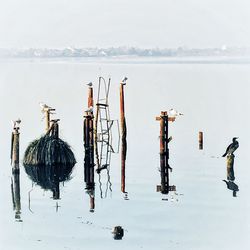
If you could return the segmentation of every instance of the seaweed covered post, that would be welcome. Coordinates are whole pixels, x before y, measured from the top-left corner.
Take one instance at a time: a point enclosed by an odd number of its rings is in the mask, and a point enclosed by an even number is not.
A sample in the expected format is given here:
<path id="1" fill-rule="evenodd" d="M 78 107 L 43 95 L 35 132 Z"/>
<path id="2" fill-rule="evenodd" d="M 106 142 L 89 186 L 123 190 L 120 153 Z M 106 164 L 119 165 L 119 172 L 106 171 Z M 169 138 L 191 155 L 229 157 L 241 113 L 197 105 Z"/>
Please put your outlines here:
<path id="1" fill-rule="evenodd" d="M 127 131 L 125 115 L 124 100 L 124 86 L 126 85 L 127 77 L 126 77 L 121 81 L 120 86 L 120 115 L 121 133 L 121 191 L 122 193 L 126 193 L 125 186 L 125 168 L 127 149 L 127 141 L 126 139 L 127 135 Z"/>
<path id="2" fill-rule="evenodd" d="M 59 119 L 50 120 L 51 125 L 46 134 L 35 140 L 30 143 L 25 152 L 23 162 L 24 167 L 26 172 L 29 176 L 32 181 L 39 185 L 46 190 L 51 190 L 53 194 L 53 199 L 60 199 L 60 191 L 59 186 L 60 182 L 64 182 L 70 179 L 71 173 L 76 162 L 75 157 L 70 147 L 66 142 L 59 138 L 59 127 L 58 123 Z"/>
<path id="3" fill-rule="evenodd" d="M 199 138 L 198 136 L 199 142 L 199 150 L 203 150 L 203 132 L 201 131 L 199 131 Z"/>
<path id="4" fill-rule="evenodd" d="M 86 184 L 86 189 L 87 191 L 93 189 L 94 189 L 94 142 L 94 138 L 93 119 L 93 113 L 89 111 L 85 111 L 84 122 L 84 130 L 83 128 L 84 136 L 84 147 L 85 151 L 84 164 L 84 180 Z"/>

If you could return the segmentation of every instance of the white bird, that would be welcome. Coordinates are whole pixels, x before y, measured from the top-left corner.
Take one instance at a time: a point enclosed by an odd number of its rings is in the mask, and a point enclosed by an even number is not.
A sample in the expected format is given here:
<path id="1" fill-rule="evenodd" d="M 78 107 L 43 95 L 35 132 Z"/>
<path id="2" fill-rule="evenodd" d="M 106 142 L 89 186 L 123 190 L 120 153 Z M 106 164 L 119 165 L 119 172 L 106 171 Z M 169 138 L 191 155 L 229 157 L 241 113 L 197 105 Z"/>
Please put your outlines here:
<path id="1" fill-rule="evenodd" d="M 126 77 L 125 76 L 121 82 L 121 83 L 125 85 L 127 80 L 129 79 Z"/>
<path id="2" fill-rule="evenodd" d="M 19 128 L 19 126 L 21 122 L 20 118 L 16 119 L 18 120 L 12 120 L 13 129 Z"/>
<path id="3" fill-rule="evenodd" d="M 94 86 L 93 85 L 92 82 L 89 82 L 87 85 L 90 87 Z"/>
<path id="4" fill-rule="evenodd" d="M 175 117 L 182 115 L 183 115 L 183 114 L 172 108 L 169 110 L 169 112 L 170 116 Z"/>
<path id="5" fill-rule="evenodd" d="M 51 107 L 46 104 L 42 102 L 39 102 L 39 104 L 42 109 L 42 111 L 46 109 L 51 109 Z"/>

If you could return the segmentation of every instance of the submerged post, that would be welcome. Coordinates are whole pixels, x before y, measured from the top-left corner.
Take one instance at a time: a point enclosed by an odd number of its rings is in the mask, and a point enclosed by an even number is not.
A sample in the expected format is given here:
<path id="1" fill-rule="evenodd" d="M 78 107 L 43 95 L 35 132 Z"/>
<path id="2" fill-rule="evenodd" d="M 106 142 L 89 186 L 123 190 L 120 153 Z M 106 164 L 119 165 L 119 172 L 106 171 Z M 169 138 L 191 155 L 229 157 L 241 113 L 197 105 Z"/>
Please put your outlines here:
<path id="1" fill-rule="evenodd" d="M 199 150 L 203 150 L 203 132 L 199 131 Z"/>
<path id="2" fill-rule="evenodd" d="M 124 98 L 124 85 L 126 85 L 126 82 L 127 78 L 123 78 L 125 79 L 120 83 L 120 115 L 121 133 L 121 191 L 124 193 L 126 193 L 125 188 L 125 167 L 127 148 L 127 143 L 126 138 L 127 134 L 126 121 L 125 117 Z"/>

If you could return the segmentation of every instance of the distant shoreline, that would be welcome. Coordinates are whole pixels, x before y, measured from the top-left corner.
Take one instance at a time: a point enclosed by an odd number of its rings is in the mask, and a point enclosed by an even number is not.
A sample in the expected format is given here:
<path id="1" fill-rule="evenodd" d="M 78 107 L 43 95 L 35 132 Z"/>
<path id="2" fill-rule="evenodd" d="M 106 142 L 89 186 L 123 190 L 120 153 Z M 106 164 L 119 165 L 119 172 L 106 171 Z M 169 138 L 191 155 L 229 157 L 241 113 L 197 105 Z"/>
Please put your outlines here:
<path id="1" fill-rule="evenodd" d="M 244 56 L 246 57 L 218 56 L 220 57 L 211 56 L 203 57 L 199 56 L 193 57 L 164 57 L 154 56 L 150 57 L 136 56 L 111 56 L 109 57 L 0 57 L 0 63 L 9 62 L 27 62 L 34 63 L 38 62 L 45 63 L 43 62 L 54 63 L 71 63 L 69 62 L 76 63 L 107 63 L 107 64 L 111 63 L 126 64 L 250 64 L 250 57 Z"/>

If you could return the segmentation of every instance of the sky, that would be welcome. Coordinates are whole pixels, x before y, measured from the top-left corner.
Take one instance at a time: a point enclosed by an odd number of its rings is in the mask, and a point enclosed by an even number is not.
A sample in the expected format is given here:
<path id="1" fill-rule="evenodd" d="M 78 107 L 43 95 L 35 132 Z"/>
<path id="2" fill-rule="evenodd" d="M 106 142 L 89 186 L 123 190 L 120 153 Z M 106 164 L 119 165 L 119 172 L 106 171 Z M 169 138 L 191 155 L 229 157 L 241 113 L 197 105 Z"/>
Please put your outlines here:
<path id="1" fill-rule="evenodd" d="M 250 0 L 244 0 L 21 0 L 0 0 L 0 48 L 55 48 L 76 47 L 104 47 L 133 46 L 145 48 L 154 48 L 181 47 L 179 46 L 202 48 L 228 46 L 250 46 L 250 30 L 248 26 L 250 22 Z"/>

